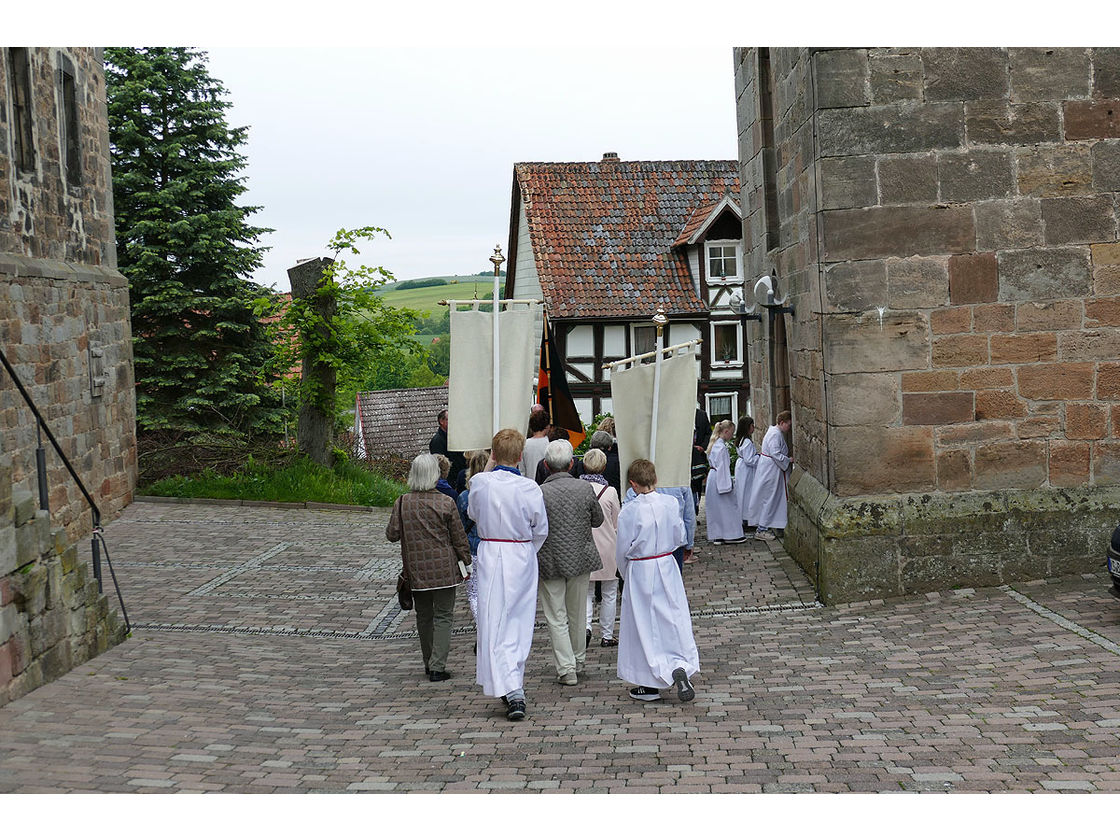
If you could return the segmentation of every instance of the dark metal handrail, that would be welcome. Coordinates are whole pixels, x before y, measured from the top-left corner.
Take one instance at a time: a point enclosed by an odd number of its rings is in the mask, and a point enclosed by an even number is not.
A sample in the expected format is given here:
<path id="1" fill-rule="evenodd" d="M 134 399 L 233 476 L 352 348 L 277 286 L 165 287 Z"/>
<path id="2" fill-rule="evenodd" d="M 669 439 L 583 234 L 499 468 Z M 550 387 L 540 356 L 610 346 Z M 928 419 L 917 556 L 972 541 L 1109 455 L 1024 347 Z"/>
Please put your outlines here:
<path id="1" fill-rule="evenodd" d="M 99 593 L 103 592 L 99 542 L 104 545 L 103 530 L 101 526 L 101 513 L 99 508 L 59 444 L 32 398 L 2 350 L 0 348 L 0 361 L 35 417 L 37 422 L 38 446 L 36 456 L 39 489 L 40 510 L 49 511 L 49 496 L 46 485 L 45 453 L 42 444 L 41 433 L 45 433 L 50 442 L 91 509 L 92 521 L 91 549 L 93 569 Z M 132 630 L 106 546 L 106 558 L 120 604 L 127 631 Z"/>

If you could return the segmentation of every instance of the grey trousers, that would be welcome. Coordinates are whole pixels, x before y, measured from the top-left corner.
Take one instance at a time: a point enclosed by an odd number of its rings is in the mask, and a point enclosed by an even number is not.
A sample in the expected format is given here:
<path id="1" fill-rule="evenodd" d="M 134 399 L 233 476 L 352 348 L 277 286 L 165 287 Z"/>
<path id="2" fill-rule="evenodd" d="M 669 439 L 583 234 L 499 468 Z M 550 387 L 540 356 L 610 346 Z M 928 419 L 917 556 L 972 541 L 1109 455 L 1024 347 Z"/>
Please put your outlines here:
<path id="1" fill-rule="evenodd" d="M 448 587 L 439 589 L 418 591 L 413 591 L 414 607 L 422 654 L 426 667 L 431 671 L 445 671 L 450 644 L 454 607 L 456 595 L 456 587 Z"/>

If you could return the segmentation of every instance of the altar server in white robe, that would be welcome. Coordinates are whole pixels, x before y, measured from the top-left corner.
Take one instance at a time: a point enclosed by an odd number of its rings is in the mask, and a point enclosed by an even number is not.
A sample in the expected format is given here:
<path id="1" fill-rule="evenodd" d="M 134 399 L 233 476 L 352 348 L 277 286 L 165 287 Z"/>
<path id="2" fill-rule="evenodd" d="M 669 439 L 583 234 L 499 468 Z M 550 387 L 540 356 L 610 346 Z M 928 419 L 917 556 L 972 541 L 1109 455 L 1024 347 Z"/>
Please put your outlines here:
<path id="1" fill-rule="evenodd" d="M 522 454 L 525 438 L 515 429 L 502 429 L 492 439 L 493 470 L 474 475 L 471 483 L 467 516 L 476 523 L 480 540 L 474 573 L 477 578 L 478 609 L 477 618 L 478 631 L 476 680 L 486 695 L 503 698 L 510 721 L 525 718 L 524 666 L 531 647 L 536 609 L 538 578 L 537 553 L 549 533 L 542 492 L 533 479 L 521 476 L 516 466 Z"/>
<path id="2" fill-rule="evenodd" d="M 735 438 L 737 446 L 738 459 L 735 466 L 734 475 L 735 492 L 744 528 L 755 523 L 749 519 L 748 510 L 751 488 L 760 456 L 752 438 L 755 428 L 753 418 L 745 415 L 739 421 Z"/>
<path id="3" fill-rule="evenodd" d="M 623 507 L 619 515 L 616 548 L 616 562 L 625 584 L 620 624 L 617 673 L 620 678 L 637 686 L 628 693 L 632 699 L 643 701 L 661 700 L 660 689 L 675 686 L 681 702 L 692 700 L 696 694 L 689 678 L 699 671 L 699 658 L 693 634 L 688 603 L 680 571 L 673 557 L 673 550 L 686 542 L 685 530 L 676 499 L 654 492 L 657 481 L 653 462 L 637 458 L 629 467 L 626 479 L 638 496 Z"/>
<path id="4" fill-rule="evenodd" d="M 739 503 L 736 496 L 730 466 L 730 442 L 736 425 L 729 419 L 716 422 L 708 448 L 709 471 L 705 491 L 707 534 L 708 540 L 718 545 L 727 542 L 741 542 L 745 540 Z"/>
<path id="5" fill-rule="evenodd" d="M 748 505 L 748 521 L 757 524 L 756 539 L 772 540 L 776 537 L 771 529 L 787 527 L 787 479 L 793 463 L 785 438 L 791 427 L 791 415 L 788 410 L 777 414 L 776 423 L 768 429 L 763 442 Z"/>

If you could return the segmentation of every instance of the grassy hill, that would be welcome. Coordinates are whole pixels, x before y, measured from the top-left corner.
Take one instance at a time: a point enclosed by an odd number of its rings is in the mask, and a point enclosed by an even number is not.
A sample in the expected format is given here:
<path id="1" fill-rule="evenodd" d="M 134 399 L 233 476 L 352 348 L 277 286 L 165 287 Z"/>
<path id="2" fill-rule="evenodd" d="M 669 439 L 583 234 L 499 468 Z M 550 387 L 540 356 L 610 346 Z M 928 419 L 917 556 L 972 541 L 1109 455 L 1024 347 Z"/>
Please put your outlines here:
<path id="1" fill-rule="evenodd" d="M 478 295 L 480 299 L 489 299 L 492 288 L 492 277 L 467 276 L 450 276 L 442 278 L 446 283 L 418 288 L 398 289 L 396 284 L 390 284 L 383 287 L 376 293 L 388 304 L 395 307 L 410 308 L 433 315 L 438 313 L 442 308 L 438 305 L 438 301 L 450 298 L 463 299 L 471 299 L 475 293 L 475 281 L 477 280 Z"/>

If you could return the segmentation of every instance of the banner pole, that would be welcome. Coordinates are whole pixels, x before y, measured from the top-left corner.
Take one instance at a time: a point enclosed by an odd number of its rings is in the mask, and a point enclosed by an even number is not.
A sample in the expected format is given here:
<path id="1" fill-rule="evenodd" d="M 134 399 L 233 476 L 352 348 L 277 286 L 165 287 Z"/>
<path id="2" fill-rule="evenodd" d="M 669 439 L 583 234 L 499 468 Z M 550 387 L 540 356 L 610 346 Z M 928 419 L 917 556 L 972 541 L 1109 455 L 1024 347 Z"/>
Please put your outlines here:
<path id="1" fill-rule="evenodd" d="M 500 250 L 500 246 L 496 245 L 493 254 L 490 259 L 494 266 L 492 306 L 492 321 L 493 371 L 492 382 L 493 386 L 492 401 L 492 434 L 496 434 L 500 429 L 499 411 L 500 403 L 500 371 L 499 367 L 500 351 L 499 316 L 500 297 L 499 290 L 499 275 L 500 265 L 505 261 Z"/>
<path id="2" fill-rule="evenodd" d="M 660 386 L 662 355 L 664 347 L 663 328 L 668 320 L 663 309 L 659 308 L 653 319 L 656 329 L 656 349 L 651 423 L 649 459 L 656 464 L 656 450 L 659 408 Z"/>
<path id="3" fill-rule="evenodd" d="M 544 346 L 545 348 L 545 370 L 548 377 L 548 410 L 550 421 L 555 424 L 556 420 L 553 405 L 553 389 L 550 348 L 550 344 L 548 340 L 548 320 L 546 315 L 543 319 L 543 330 L 545 338 Z"/>

